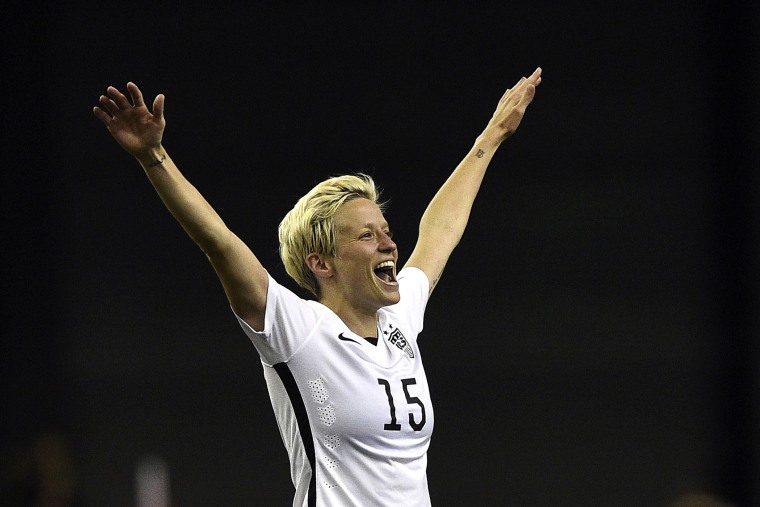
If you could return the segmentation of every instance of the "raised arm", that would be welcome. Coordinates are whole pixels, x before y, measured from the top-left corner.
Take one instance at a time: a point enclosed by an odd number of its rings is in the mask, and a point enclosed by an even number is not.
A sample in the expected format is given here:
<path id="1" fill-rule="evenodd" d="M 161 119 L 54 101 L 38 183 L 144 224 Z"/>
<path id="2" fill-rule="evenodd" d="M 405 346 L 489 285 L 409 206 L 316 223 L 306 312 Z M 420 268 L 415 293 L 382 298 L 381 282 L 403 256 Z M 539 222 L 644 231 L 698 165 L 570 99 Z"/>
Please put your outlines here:
<path id="1" fill-rule="evenodd" d="M 500 100 L 491 119 L 471 149 L 438 191 L 426 209 L 420 223 L 418 241 L 406 265 L 420 268 L 428 276 L 431 293 L 438 282 L 449 257 L 461 238 L 467 224 L 472 206 L 488 166 L 500 144 L 515 132 L 535 94 L 535 89 L 541 82 L 541 69 L 537 68 L 530 77 L 520 79 L 514 87 L 507 90 Z"/>
<path id="2" fill-rule="evenodd" d="M 161 144 L 165 126 L 164 109 L 164 95 L 157 95 L 151 111 L 146 105 L 139 89 L 134 83 L 128 83 L 127 88 L 132 100 L 113 87 L 108 87 L 106 95 L 102 95 L 99 100 L 101 106 L 93 109 L 95 116 L 104 123 L 115 140 L 140 163 L 153 186 L 167 208 L 188 234 L 208 257 L 221 282 L 232 307 L 237 314 L 255 329 L 263 329 L 268 279 L 267 273 L 250 249 L 234 234 L 230 231 L 216 212 L 192 184 L 184 177 Z"/>

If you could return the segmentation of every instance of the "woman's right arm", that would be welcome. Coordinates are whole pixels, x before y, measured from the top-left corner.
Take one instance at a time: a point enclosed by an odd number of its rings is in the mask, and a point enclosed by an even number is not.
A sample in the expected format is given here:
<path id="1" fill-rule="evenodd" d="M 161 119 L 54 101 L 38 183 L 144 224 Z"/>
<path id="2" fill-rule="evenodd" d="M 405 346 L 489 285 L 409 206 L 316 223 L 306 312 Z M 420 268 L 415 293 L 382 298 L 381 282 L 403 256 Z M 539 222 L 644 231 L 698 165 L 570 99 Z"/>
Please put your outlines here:
<path id="1" fill-rule="evenodd" d="M 133 102 L 114 87 L 109 87 L 106 94 L 99 97 L 101 106 L 93 109 L 95 116 L 103 122 L 119 145 L 138 160 L 155 189 L 167 208 L 188 234 L 207 256 L 221 282 L 233 311 L 256 330 L 263 330 L 268 282 L 268 274 L 254 254 L 225 224 L 221 218 L 195 187 L 184 177 L 161 144 L 165 124 L 164 111 L 164 95 L 157 95 L 151 112 L 146 106 L 139 88 L 133 83 L 128 83 L 127 87 Z"/>

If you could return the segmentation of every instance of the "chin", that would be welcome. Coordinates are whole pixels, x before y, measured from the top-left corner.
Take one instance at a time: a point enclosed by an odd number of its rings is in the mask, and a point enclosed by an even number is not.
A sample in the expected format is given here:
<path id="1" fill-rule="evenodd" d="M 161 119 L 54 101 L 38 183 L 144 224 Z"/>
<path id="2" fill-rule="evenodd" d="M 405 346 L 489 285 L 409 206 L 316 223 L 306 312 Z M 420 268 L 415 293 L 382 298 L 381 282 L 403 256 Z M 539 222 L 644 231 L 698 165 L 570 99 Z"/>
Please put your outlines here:
<path id="1" fill-rule="evenodd" d="M 376 296 L 383 306 L 390 306 L 400 302 L 400 295 L 398 283 L 387 284 L 383 283 L 376 283 L 375 288 L 376 292 Z"/>
<path id="2" fill-rule="evenodd" d="M 388 296 L 386 299 L 388 301 L 386 305 L 384 306 L 390 306 L 396 304 L 400 301 L 400 294 L 397 290 L 396 292 Z"/>

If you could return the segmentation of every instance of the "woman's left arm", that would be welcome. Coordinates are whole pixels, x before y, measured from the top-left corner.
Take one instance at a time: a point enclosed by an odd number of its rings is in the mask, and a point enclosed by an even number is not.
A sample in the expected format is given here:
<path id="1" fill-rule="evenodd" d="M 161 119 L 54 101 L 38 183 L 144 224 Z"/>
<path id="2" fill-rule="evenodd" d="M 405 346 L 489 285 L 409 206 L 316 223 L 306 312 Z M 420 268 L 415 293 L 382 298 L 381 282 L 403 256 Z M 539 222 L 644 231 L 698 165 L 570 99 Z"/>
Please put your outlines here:
<path id="1" fill-rule="evenodd" d="M 541 68 L 537 68 L 530 77 L 522 77 L 515 86 L 505 92 L 488 124 L 464 159 L 458 165 L 430 202 L 422 217 L 419 228 L 419 235 L 416 245 L 406 264 L 421 269 L 429 278 L 431 294 L 438 282 L 450 255 L 459 242 L 466 227 L 472 206 L 488 166 L 500 144 L 515 132 L 535 94 L 535 89 L 541 82 Z"/>

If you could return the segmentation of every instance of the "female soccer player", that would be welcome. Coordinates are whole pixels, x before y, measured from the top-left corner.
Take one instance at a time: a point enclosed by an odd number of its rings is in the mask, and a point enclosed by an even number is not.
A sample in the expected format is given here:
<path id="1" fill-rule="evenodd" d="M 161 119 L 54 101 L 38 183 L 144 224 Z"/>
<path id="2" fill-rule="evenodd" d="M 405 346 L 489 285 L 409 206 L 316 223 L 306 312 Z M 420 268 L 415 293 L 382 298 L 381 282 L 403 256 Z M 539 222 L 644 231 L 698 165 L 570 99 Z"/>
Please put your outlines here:
<path id="1" fill-rule="evenodd" d="M 163 95 L 157 95 L 150 110 L 135 83 L 126 84 L 131 100 L 111 86 L 93 110 L 119 144 L 138 161 L 167 208 L 206 255 L 221 282 L 236 318 L 258 351 L 279 428 L 290 459 L 291 477 L 296 488 L 293 506 L 425 506 L 430 504 L 426 475 L 427 451 L 435 419 L 417 341 L 426 304 L 467 224 L 472 205 L 492 157 L 502 142 L 515 132 L 542 79 L 540 67 L 503 94 L 492 117 L 467 154 L 438 191 L 421 218 L 417 243 L 404 268 L 397 270 L 397 249 L 383 214 L 383 205 L 372 178 L 362 174 L 333 177 L 320 183 L 298 201 L 279 226 L 280 253 L 288 274 L 316 297 L 305 301 L 275 281 L 248 247 L 227 226 L 198 191 L 183 176 L 161 143 L 165 125 Z"/>

